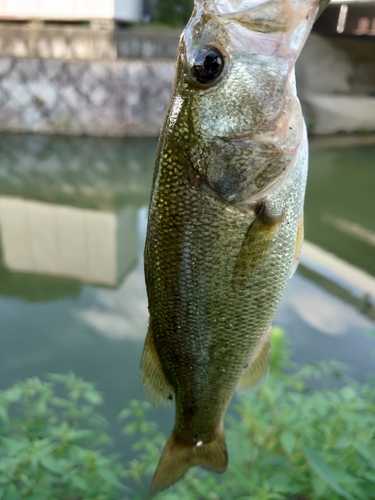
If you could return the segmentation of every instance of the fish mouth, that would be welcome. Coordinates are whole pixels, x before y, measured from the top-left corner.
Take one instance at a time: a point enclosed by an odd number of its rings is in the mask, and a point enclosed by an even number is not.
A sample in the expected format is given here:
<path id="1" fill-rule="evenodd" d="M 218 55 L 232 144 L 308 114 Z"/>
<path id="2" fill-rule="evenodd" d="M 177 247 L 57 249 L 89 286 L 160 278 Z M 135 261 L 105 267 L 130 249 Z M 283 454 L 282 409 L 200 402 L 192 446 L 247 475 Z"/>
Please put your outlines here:
<path id="1" fill-rule="evenodd" d="M 249 12 L 256 12 L 260 10 L 267 11 L 269 15 L 274 13 L 275 9 L 279 9 L 279 15 L 285 12 L 285 4 L 291 11 L 293 7 L 290 3 L 278 0 L 195 0 L 195 8 L 202 8 L 207 12 L 209 12 L 224 16 L 239 15 L 243 15 Z M 317 18 L 327 6 L 330 0 L 318 0 L 314 3 L 319 9 L 317 16 Z M 300 0 L 301 6 L 304 2 Z"/>
<path id="2" fill-rule="evenodd" d="M 206 11 L 214 12 L 214 13 L 223 15 L 242 14 L 260 8 L 265 8 L 267 5 L 281 3 L 274 0 L 196 0 L 196 4 L 205 8 Z"/>
<path id="3" fill-rule="evenodd" d="M 233 22 L 241 25 L 254 32 L 265 33 L 285 33 L 293 29 L 294 19 L 297 16 L 302 18 L 303 14 L 297 11 L 290 0 L 204 0 L 196 1 L 196 8 L 202 12 L 208 13 L 224 23 Z M 300 3 L 303 8 L 303 1 Z"/>

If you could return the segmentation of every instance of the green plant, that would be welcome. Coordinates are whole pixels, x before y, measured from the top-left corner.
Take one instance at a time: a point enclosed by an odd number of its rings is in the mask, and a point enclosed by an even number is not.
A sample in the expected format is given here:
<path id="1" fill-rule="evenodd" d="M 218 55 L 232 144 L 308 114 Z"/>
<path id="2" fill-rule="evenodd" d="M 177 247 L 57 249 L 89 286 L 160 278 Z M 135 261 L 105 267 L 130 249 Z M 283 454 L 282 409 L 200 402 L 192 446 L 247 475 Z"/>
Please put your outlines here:
<path id="1" fill-rule="evenodd" d="M 159 23 L 172 26 L 181 27 L 185 26 L 192 12 L 193 8 L 193 0 L 157 0 L 156 6 L 152 18 L 152 22 Z"/>
<path id="2" fill-rule="evenodd" d="M 114 457 L 108 456 L 110 440 L 102 430 L 106 422 L 103 417 L 95 411 L 95 407 L 103 401 L 93 385 L 76 378 L 72 373 L 68 375 L 50 375 L 50 382 L 44 382 L 36 378 L 17 383 L 10 389 L 0 393 L 0 500 L 114 500 L 124 488 L 120 480 L 124 475 L 124 470 L 120 462 Z"/>
<path id="3" fill-rule="evenodd" d="M 298 368 L 290 362 L 290 352 L 280 329 L 274 328 L 272 338 L 271 372 L 268 379 L 257 391 L 237 396 L 226 419 L 226 433 L 230 459 L 228 471 L 220 476 L 196 468 L 189 471 L 185 478 L 156 497 L 162 500 L 282 500 L 375 500 L 375 380 L 363 385 L 348 379 L 340 389 L 328 389 L 329 378 L 340 376 L 344 366 L 333 361 Z M 118 458 L 110 455 L 110 440 L 103 429 L 107 422 L 95 409 L 103 400 L 93 385 L 70 375 L 50 375 L 50 382 L 44 382 L 36 378 L 17 383 L 11 388 L 0 393 L 0 500 L 139 500 L 149 498 L 148 485 L 166 439 L 147 415 L 153 405 L 140 401 L 130 401 L 119 417 L 128 420 L 123 432 L 136 437 L 134 452 L 136 456 L 125 469 Z M 308 385 L 312 378 L 321 382 L 322 390 L 311 390 Z"/>
<path id="4" fill-rule="evenodd" d="M 207 500 L 245 499 L 260 500 L 340 500 L 375 500 L 375 381 L 362 386 L 353 381 L 349 381 L 340 389 L 310 390 L 307 381 L 313 378 L 322 381 L 323 386 L 327 384 L 327 377 L 338 377 L 343 366 L 336 362 L 326 362 L 304 367 L 287 375 L 282 370 L 287 365 L 291 365 L 282 332 L 277 328 L 273 333 L 272 346 L 271 373 L 268 380 L 257 391 L 239 396 L 236 403 L 226 419 L 226 433 L 230 460 L 228 471 L 220 477 L 199 469 L 191 469 L 184 479 L 168 490 L 159 494 L 159 498 L 165 500 Z M 138 458 L 132 461 L 127 474 L 137 486 L 131 497 L 135 499 L 145 498 L 145 491 L 138 492 L 144 483 L 143 478 L 153 472 L 165 439 L 144 415 L 151 408 L 147 403 L 131 402 L 121 416 L 130 420 L 124 432 L 140 435 L 135 447 Z"/>

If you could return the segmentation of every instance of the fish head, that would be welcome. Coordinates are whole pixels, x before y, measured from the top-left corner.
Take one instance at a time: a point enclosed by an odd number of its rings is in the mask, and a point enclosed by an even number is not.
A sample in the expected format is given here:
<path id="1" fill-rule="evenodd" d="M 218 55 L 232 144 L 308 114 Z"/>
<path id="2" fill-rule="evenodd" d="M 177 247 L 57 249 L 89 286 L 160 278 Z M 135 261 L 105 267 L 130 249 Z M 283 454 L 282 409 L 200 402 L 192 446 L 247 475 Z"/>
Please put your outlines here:
<path id="1" fill-rule="evenodd" d="M 202 178 L 207 179 L 210 186 L 228 201 L 234 203 L 254 202 L 256 197 L 264 196 L 264 190 L 281 177 L 303 134 L 303 121 L 299 103 L 295 95 L 294 64 L 307 37 L 319 8 L 319 0 L 196 0 L 193 14 L 181 38 L 177 66 L 177 75 L 169 127 L 173 128 L 182 107 L 185 112 L 185 137 L 189 138 L 189 153 L 194 171 Z M 262 171 L 271 163 L 274 167 L 266 174 Z"/>

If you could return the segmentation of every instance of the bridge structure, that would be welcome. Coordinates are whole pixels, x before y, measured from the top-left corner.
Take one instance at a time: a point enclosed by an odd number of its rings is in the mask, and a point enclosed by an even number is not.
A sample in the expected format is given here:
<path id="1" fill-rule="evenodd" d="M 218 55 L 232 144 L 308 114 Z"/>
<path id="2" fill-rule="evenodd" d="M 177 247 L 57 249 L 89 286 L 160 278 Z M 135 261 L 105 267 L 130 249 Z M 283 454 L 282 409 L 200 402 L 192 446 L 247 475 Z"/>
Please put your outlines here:
<path id="1" fill-rule="evenodd" d="M 340 35 L 363 36 L 375 36 L 375 1 L 350 0 L 344 2 L 341 0 L 331 0 L 329 5 L 315 24 L 314 30 L 324 35 Z"/>

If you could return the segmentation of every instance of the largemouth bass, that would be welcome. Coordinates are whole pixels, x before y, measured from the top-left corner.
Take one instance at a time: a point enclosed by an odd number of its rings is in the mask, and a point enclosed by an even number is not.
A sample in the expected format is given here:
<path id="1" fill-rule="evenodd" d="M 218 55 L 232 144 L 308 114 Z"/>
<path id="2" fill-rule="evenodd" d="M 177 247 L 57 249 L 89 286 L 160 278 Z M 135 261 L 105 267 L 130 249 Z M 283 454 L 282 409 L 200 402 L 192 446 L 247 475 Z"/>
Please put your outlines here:
<path id="1" fill-rule="evenodd" d="M 142 375 L 145 392 L 157 404 L 175 399 L 176 411 L 174 429 L 164 448 L 151 487 L 152 492 L 164 489 L 182 477 L 189 467 L 199 465 L 216 472 L 224 472 L 227 466 L 227 454 L 223 426 L 223 417 L 236 387 L 250 388 L 267 375 L 270 325 L 288 279 L 296 266 L 303 237 L 302 215 L 307 168 L 307 139 L 300 104 L 296 95 L 294 66 L 322 2 L 318 0 L 196 0 L 192 16 L 182 35 L 178 51 L 175 83 L 169 110 L 160 138 L 152 191 L 145 251 L 145 271 L 150 317 L 142 361 Z"/>

